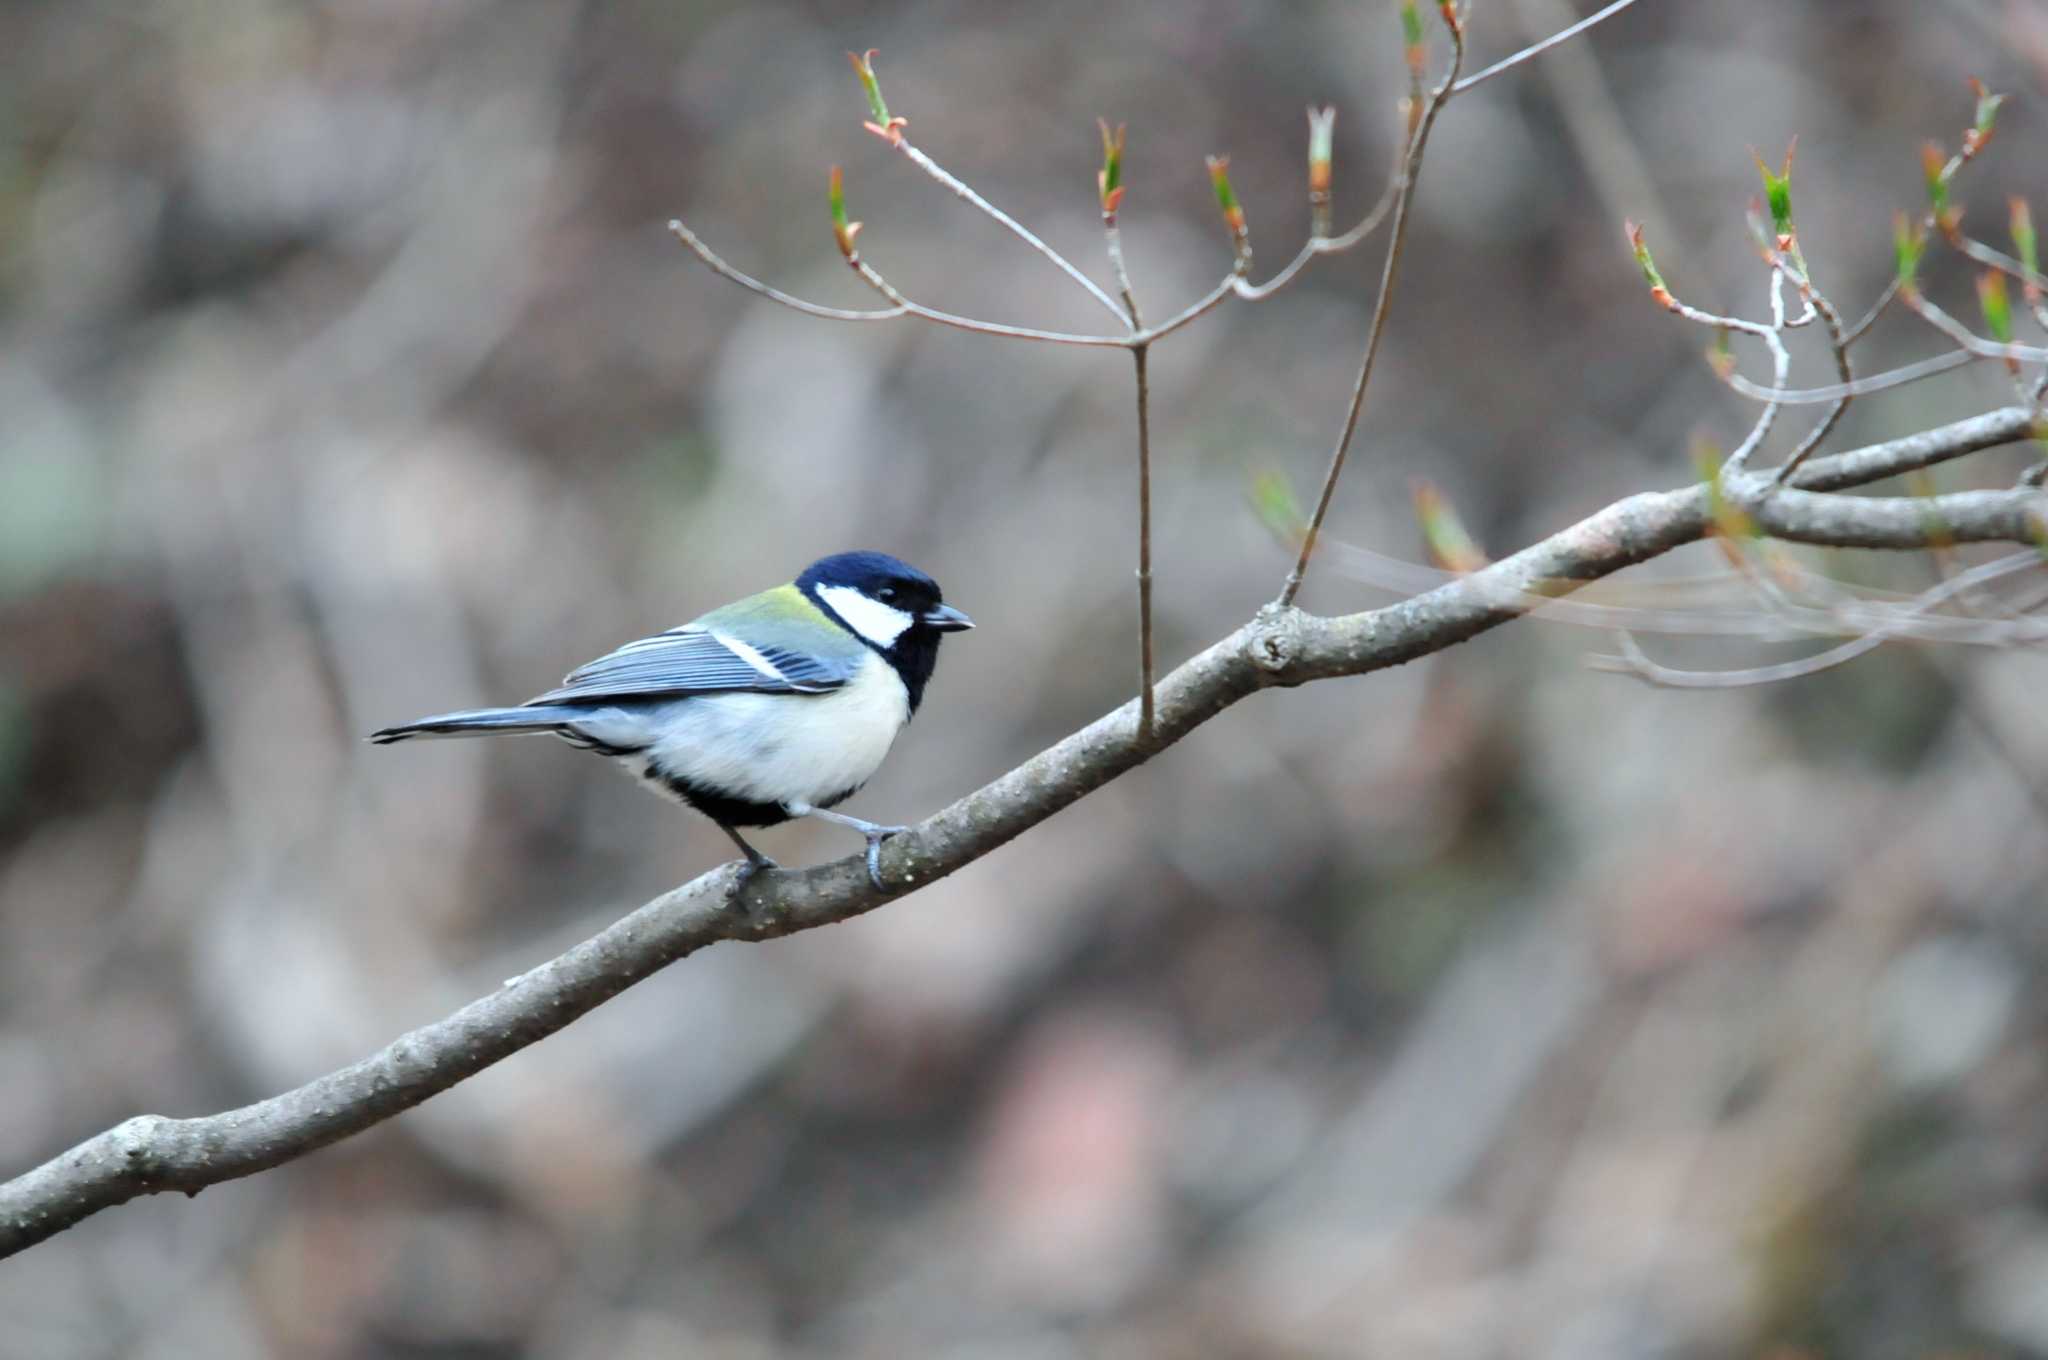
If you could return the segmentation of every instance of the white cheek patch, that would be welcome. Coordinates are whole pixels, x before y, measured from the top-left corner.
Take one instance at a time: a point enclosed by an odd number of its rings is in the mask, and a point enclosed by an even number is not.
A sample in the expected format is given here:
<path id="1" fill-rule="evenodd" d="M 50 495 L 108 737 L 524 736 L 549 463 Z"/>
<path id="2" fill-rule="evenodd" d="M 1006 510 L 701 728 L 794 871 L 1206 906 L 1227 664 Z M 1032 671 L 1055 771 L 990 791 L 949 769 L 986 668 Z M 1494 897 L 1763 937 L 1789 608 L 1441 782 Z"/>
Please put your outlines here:
<path id="1" fill-rule="evenodd" d="M 819 587 L 818 594 L 848 625 L 877 647 L 887 649 L 915 622 L 914 617 L 907 612 L 875 600 L 854 588 L 840 585 Z"/>

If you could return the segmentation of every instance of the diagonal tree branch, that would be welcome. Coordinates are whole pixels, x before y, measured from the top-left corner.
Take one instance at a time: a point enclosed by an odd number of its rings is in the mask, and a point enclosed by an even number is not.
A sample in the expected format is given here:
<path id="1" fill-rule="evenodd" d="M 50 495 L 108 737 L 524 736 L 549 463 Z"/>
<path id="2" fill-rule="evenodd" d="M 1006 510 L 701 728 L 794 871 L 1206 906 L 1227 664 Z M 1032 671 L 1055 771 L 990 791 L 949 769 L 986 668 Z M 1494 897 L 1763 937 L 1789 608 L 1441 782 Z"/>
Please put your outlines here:
<path id="1" fill-rule="evenodd" d="M 735 896 L 734 866 L 724 866 L 655 899 L 600 933 L 442 1020 L 417 1028 L 368 1058 L 276 1097 L 221 1114 L 191 1119 L 137 1116 L 0 1186 L 0 1257 L 23 1250 L 103 1210 L 147 1194 L 200 1189 L 280 1165 L 395 1116 L 554 1032 L 667 965 L 718 941 L 767 939 L 850 919 L 980 859 L 1260 690 L 1382 670 L 1440 651 L 1525 613 L 1538 602 L 1705 536 L 1713 522 L 1704 486 L 1628 497 L 1510 557 L 1399 604 L 1343 617 L 1321 617 L 1274 605 L 1159 680 L 1152 739 L 1140 734 L 1138 700 L 1121 706 L 883 846 L 884 893 L 871 886 L 859 856 L 801 872 L 760 874 Z M 1856 498 L 1772 488 L 1769 476 L 1755 473 L 1728 486 L 1767 533 L 1798 541 L 1895 548 L 1925 547 L 1937 535 L 1949 542 L 2015 541 L 2038 544 L 2048 535 L 2048 493 L 2033 487 L 1928 498 Z M 2008 413 L 1995 413 L 1902 440 L 1813 461 L 1798 479 L 1807 486 L 1869 480 L 2016 436 Z"/>

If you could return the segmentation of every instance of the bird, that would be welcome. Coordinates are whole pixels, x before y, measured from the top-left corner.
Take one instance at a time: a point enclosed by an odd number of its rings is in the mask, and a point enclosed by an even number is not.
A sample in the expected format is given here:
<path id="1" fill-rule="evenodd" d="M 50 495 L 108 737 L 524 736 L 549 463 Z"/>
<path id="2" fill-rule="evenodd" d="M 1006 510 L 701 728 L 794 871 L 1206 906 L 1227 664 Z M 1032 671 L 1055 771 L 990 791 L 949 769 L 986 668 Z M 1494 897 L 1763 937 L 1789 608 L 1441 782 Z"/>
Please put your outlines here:
<path id="1" fill-rule="evenodd" d="M 614 760 L 637 780 L 711 818 L 745 855 L 737 886 L 775 865 L 739 832 L 811 817 L 845 826 L 865 837 L 868 876 L 879 890 L 881 841 L 904 830 L 832 811 L 869 781 L 923 700 L 943 635 L 975 627 L 968 615 L 947 603 L 932 577 L 885 552 L 852 550 L 817 559 L 793 580 L 712 610 L 682 625 L 624 645 L 570 672 L 560 685 L 519 705 L 444 713 L 377 730 L 368 739 L 379 746 L 411 739 L 543 733 Z"/>

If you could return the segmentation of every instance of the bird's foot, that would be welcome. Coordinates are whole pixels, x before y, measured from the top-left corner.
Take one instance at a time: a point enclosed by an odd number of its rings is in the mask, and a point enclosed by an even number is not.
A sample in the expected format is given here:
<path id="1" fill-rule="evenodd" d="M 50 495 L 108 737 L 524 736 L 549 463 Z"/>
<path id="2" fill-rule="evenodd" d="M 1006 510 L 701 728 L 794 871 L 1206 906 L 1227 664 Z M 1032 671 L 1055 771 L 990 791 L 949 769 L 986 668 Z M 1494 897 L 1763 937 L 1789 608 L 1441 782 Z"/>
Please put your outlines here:
<path id="1" fill-rule="evenodd" d="M 879 856 L 882 841 L 910 829 L 906 826 L 877 824 L 845 814 L 816 807 L 802 801 L 785 801 L 781 806 L 790 817 L 814 817 L 846 827 L 861 834 L 866 841 L 865 861 L 871 883 L 878 891 L 887 891 L 880 872 Z"/>
<path id="2" fill-rule="evenodd" d="M 865 862 L 870 880 L 876 889 L 886 891 L 880 872 L 879 855 L 882 841 L 908 830 L 908 826 L 867 824 L 861 829 L 866 842 Z"/>
<path id="3" fill-rule="evenodd" d="M 735 900 L 757 874 L 765 870 L 776 870 L 780 868 L 776 861 L 757 850 L 732 828 L 721 824 L 721 828 L 743 853 L 744 859 L 738 866 L 731 893 Z"/>
<path id="4" fill-rule="evenodd" d="M 735 889 L 742 888 L 758 874 L 764 871 L 775 871 L 781 868 L 778 862 L 764 855 L 757 855 L 737 862 L 737 873 L 735 881 Z"/>

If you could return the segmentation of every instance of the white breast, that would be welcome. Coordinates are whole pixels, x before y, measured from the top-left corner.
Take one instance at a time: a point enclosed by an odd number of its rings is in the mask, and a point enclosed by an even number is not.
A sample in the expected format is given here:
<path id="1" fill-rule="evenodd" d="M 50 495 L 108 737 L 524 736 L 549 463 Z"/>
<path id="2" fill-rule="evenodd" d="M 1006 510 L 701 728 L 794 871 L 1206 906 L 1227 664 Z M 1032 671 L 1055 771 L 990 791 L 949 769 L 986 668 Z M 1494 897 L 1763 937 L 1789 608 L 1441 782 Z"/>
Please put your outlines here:
<path id="1" fill-rule="evenodd" d="M 659 767 L 725 796 L 769 804 L 797 800 L 821 805 L 862 785 L 876 772 L 909 717 L 908 693 L 894 667 L 870 652 L 844 687 L 824 694 L 715 694 L 692 697 L 650 716 L 651 741 L 645 754 L 624 762 L 637 772 L 651 755 Z"/>

